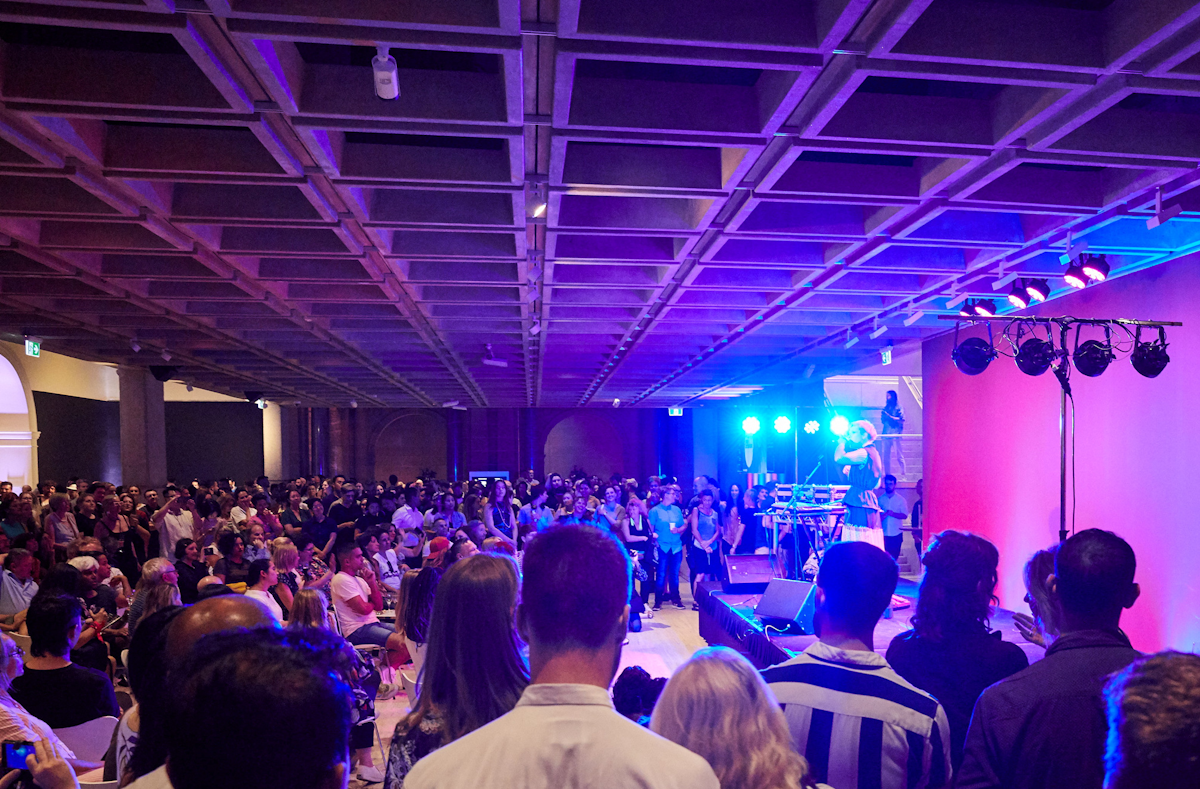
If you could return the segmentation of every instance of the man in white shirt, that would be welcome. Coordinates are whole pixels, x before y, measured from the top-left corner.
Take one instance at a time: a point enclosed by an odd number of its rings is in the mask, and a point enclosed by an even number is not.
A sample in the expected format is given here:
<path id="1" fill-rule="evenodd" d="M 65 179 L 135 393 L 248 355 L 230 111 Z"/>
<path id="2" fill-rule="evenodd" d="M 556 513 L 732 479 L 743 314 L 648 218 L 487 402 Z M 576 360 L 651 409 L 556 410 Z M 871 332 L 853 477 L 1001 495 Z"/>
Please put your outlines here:
<path id="1" fill-rule="evenodd" d="M 404 491 L 403 498 L 403 505 L 395 510 L 390 520 L 400 531 L 411 530 L 419 530 L 423 528 L 425 520 L 423 515 L 417 507 L 419 500 L 420 491 L 413 486 Z"/>
<path id="2" fill-rule="evenodd" d="M 884 493 L 876 495 L 881 512 L 885 549 L 894 559 L 898 560 L 901 552 L 903 538 L 902 525 L 909 515 L 908 505 L 904 497 L 896 491 L 897 481 L 895 476 L 888 474 L 884 479 Z"/>
<path id="3" fill-rule="evenodd" d="M 152 528 L 156 528 L 159 534 L 160 558 L 174 560 L 174 549 L 179 539 L 195 540 L 195 524 L 200 521 L 195 504 L 185 487 L 169 499 L 166 504 L 152 516 Z"/>
<path id="4" fill-rule="evenodd" d="M 531 681 L 513 711 L 426 756 L 415 765 L 405 780 L 406 789 L 507 789 L 518 786 L 527 789 L 638 787 L 645 789 L 718 789 L 719 782 L 705 759 L 645 729 L 615 711 L 608 690 L 618 666 L 629 615 L 630 571 L 628 555 L 612 535 L 589 526 L 554 526 L 530 542 L 523 561 L 524 583 L 517 615 L 519 632 L 529 645 Z"/>
<path id="5" fill-rule="evenodd" d="M 331 594 L 335 613 L 343 636 L 353 645 L 374 644 L 398 651 L 403 644 L 402 636 L 391 628 L 379 623 L 376 612 L 383 608 L 381 589 L 373 571 L 365 560 L 361 549 L 354 543 L 344 543 L 337 549 L 337 558 L 340 569 L 331 582 Z"/>

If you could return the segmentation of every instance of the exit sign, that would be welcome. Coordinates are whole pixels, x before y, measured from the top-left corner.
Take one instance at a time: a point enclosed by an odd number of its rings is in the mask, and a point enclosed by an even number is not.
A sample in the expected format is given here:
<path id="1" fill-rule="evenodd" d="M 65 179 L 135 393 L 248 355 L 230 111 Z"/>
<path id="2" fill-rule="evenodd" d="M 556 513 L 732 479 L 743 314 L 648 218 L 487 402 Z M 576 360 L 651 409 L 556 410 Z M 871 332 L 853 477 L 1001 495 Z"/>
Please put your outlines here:
<path id="1" fill-rule="evenodd" d="M 683 407 L 670 407 L 668 410 L 669 416 L 677 417 L 683 415 Z"/>
<path id="2" fill-rule="evenodd" d="M 25 341 L 25 351 L 27 356 L 34 357 L 40 357 L 41 342 L 37 340 L 27 339 Z"/>
<path id="3" fill-rule="evenodd" d="M 881 349 L 881 361 L 883 365 L 890 365 L 892 362 L 892 346 L 889 345 Z"/>

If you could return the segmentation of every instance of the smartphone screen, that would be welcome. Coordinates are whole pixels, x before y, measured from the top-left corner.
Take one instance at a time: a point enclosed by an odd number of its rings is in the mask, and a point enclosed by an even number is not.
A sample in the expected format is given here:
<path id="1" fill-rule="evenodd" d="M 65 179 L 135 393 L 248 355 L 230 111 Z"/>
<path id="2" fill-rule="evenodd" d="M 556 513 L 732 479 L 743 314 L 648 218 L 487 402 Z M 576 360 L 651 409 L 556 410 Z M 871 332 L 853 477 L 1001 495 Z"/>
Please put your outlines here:
<path id="1" fill-rule="evenodd" d="M 22 770 L 27 769 L 26 764 L 26 758 L 34 753 L 34 745 L 30 742 L 5 742 L 3 748 L 4 766 L 6 770 Z"/>

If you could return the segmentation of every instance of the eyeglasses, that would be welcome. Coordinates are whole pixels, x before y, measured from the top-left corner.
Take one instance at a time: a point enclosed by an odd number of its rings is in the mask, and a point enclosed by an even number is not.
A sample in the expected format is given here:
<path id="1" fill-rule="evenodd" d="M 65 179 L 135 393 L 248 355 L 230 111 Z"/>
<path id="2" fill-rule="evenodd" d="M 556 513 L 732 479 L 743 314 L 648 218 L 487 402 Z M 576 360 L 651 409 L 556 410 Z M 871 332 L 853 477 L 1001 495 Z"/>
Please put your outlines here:
<path id="1" fill-rule="evenodd" d="M 18 657 L 22 657 L 25 655 L 25 651 L 20 647 L 14 645 L 13 649 L 16 651 L 10 651 L 6 650 L 4 654 L 7 658 Z"/>

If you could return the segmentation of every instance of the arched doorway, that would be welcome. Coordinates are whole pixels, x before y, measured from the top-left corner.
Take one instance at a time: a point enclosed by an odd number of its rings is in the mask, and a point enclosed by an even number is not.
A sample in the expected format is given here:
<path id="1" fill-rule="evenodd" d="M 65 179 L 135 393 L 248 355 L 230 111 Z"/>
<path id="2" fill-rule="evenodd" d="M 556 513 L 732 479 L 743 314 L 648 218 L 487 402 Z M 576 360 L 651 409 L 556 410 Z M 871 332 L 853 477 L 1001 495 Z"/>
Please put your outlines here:
<path id="1" fill-rule="evenodd" d="M 34 484 L 36 456 L 34 449 L 34 432 L 30 409 L 30 400 L 20 374 L 6 353 L 0 353 L 0 480 L 10 481 L 15 491 L 20 491 L 22 485 Z"/>
<path id="2" fill-rule="evenodd" d="M 402 481 L 413 481 L 423 469 L 432 469 L 440 479 L 445 477 L 447 461 L 446 426 L 440 417 L 426 412 L 412 412 L 398 417 L 389 423 L 378 433 L 375 442 L 374 479 L 387 480 L 393 473 Z"/>
<path id="3" fill-rule="evenodd" d="M 547 474 L 554 472 L 566 475 L 577 465 L 587 473 L 596 475 L 604 479 L 614 472 L 624 470 L 623 442 L 618 431 L 610 418 L 601 411 L 586 410 L 568 416 L 559 422 L 550 430 L 545 443 L 545 468 Z"/>

